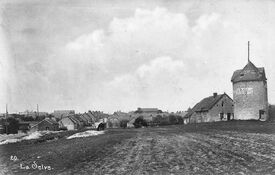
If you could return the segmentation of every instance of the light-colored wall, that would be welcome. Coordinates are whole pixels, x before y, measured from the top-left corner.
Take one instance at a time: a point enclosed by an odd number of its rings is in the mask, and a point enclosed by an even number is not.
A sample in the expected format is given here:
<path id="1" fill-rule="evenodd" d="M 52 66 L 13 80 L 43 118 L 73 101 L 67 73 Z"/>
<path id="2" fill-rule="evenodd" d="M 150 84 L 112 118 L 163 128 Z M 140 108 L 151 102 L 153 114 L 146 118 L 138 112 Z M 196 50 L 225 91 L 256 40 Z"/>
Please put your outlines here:
<path id="1" fill-rule="evenodd" d="M 69 130 L 73 130 L 77 129 L 76 123 L 75 125 L 70 119 L 66 117 L 67 118 L 64 118 L 59 121 L 60 127 L 64 126 L 65 127 Z"/>
<path id="2" fill-rule="evenodd" d="M 227 113 L 230 113 L 231 115 L 231 120 L 233 117 L 233 102 L 228 96 L 224 95 L 222 99 L 219 100 L 209 111 L 201 112 L 194 112 L 191 117 L 190 122 L 193 123 L 210 122 L 221 121 L 220 117 L 220 113 L 224 113 L 224 117 L 223 121 L 227 121 Z M 222 103 L 223 101 L 223 105 L 222 107 Z"/>
<path id="3" fill-rule="evenodd" d="M 268 107 L 267 90 L 267 86 L 265 82 L 263 81 L 251 81 L 247 82 L 242 82 L 234 83 L 233 86 L 234 111 L 236 121 L 237 120 L 246 120 L 253 119 L 258 120 L 259 118 L 259 110 L 264 110 L 266 114 L 262 120 L 267 120 L 268 118 Z"/>
<path id="4" fill-rule="evenodd" d="M 222 121 L 227 121 L 227 114 L 230 113 L 231 115 L 231 119 L 233 118 L 234 104 L 232 100 L 227 96 L 226 95 L 216 104 L 215 105 L 207 114 L 207 116 L 208 122 L 219 121 L 221 121 L 220 117 L 220 113 L 223 113 L 224 115 L 224 117 Z M 223 105 L 222 107 L 222 103 L 223 101 Z"/>

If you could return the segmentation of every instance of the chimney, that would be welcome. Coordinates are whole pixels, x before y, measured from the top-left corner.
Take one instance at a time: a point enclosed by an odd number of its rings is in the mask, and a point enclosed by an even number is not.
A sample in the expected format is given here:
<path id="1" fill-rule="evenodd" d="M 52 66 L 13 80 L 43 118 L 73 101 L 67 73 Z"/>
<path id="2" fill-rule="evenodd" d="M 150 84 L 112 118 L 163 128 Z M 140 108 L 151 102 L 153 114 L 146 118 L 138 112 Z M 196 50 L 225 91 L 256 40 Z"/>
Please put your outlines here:
<path id="1" fill-rule="evenodd" d="M 217 95 L 216 91 L 214 94 L 213 92 L 213 94 L 214 99 Z"/>

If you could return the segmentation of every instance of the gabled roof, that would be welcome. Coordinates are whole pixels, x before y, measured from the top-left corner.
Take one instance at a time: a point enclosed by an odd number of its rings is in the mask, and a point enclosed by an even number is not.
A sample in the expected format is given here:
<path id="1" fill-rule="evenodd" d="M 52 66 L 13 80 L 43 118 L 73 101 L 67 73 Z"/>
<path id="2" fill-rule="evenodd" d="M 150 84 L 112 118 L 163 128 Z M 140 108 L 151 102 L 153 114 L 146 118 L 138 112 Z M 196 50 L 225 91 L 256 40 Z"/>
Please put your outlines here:
<path id="1" fill-rule="evenodd" d="M 71 115 L 72 116 L 68 116 L 68 117 L 72 122 L 76 124 L 80 124 L 80 122 L 75 116 Z"/>
<path id="2" fill-rule="evenodd" d="M 250 61 L 249 60 L 247 64 L 243 69 L 237 70 L 233 73 L 233 75 L 231 79 L 232 82 L 235 83 L 243 81 L 264 81 L 266 80 L 265 71 L 263 67 L 258 68 Z"/>
<path id="3" fill-rule="evenodd" d="M 215 104 L 221 100 L 224 96 L 226 96 L 233 101 L 225 92 L 224 94 L 222 94 L 214 96 L 210 96 L 206 98 L 205 98 L 195 105 L 188 114 L 185 115 L 184 118 L 188 118 L 189 117 L 195 112 L 200 112 L 209 111 L 214 105 L 215 107 Z"/>
<path id="4" fill-rule="evenodd" d="M 30 127 L 32 127 L 32 128 L 37 126 L 41 123 L 45 121 L 49 123 L 55 125 L 53 124 L 58 125 L 58 124 L 59 123 L 54 120 L 49 118 L 45 118 L 45 119 L 36 124 Z"/>
<path id="5" fill-rule="evenodd" d="M 94 116 L 95 121 L 99 121 L 101 119 L 110 117 L 109 116 L 109 115 L 99 111 L 91 111 L 93 112 L 89 111 L 88 114 Z"/>

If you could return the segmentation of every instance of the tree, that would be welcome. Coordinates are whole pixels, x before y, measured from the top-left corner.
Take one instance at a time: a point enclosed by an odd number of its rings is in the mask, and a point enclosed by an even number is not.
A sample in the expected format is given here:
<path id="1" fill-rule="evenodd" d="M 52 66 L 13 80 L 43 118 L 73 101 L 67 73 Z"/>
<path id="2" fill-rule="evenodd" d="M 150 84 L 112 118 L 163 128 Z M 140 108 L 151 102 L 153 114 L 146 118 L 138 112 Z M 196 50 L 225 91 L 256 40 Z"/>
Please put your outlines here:
<path id="1" fill-rule="evenodd" d="M 177 119 L 176 116 L 171 114 L 170 116 L 169 114 L 169 123 L 172 124 L 176 124 L 177 123 Z"/>
<path id="2" fill-rule="evenodd" d="M 144 119 L 143 120 L 143 116 L 138 116 L 140 117 L 136 118 L 134 123 L 132 124 L 136 127 L 134 128 L 139 128 L 143 126 L 147 127 L 148 125 L 147 121 Z"/>
<path id="3" fill-rule="evenodd" d="M 7 127 L 7 134 L 14 134 L 18 133 L 19 127 L 19 121 L 13 118 L 14 117 L 9 117 L 8 119 L 7 117 L 7 122 L 5 123 L 5 127 Z"/>
<path id="4" fill-rule="evenodd" d="M 107 121 L 107 125 L 110 129 L 111 128 L 113 127 L 113 123 L 111 121 Z"/>
<path id="5" fill-rule="evenodd" d="M 177 120 L 177 124 L 183 124 L 183 118 L 180 116 L 178 115 L 176 116 Z"/>
<path id="6" fill-rule="evenodd" d="M 127 123 L 130 121 L 127 120 L 121 120 L 120 123 L 120 127 L 122 128 L 126 128 L 127 127 Z"/>
<path id="7" fill-rule="evenodd" d="M 157 116 L 153 118 L 153 122 L 157 125 L 160 125 L 161 121 L 163 120 L 161 115 L 157 115 Z"/>

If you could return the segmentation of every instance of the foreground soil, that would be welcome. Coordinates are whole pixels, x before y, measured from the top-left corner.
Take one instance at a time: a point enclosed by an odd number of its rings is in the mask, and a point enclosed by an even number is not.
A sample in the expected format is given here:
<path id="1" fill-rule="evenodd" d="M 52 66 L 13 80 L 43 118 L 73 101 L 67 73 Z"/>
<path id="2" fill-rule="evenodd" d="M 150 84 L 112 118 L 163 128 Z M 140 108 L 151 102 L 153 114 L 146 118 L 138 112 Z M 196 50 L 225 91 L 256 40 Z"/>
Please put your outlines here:
<path id="1" fill-rule="evenodd" d="M 4 174 L 112 174 L 275 174 L 275 135 L 273 129 L 273 125 L 264 125 L 256 123 L 240 125 L 233 123 L 230 125 L 203 125 L 175 126 L 134 129 L 124 129 L 108 130 L 104 135 L 85 138 L 79 138 L 70 140 L 66 140 L 65 138 L 50 142 L 31 144 L 18 143 L 1 146 L 0 163 L 0 171 Z M 33 160 L 40 164 L 49 165 L 54 169 L 50 170 L 36 170 L 38 169 L 22 170 L 20 167 L 20 163 L 25 165 L 32 164 Z M 19 160 L 15 161 L 10 161 L 10 155 L 16 155 Z"/>

